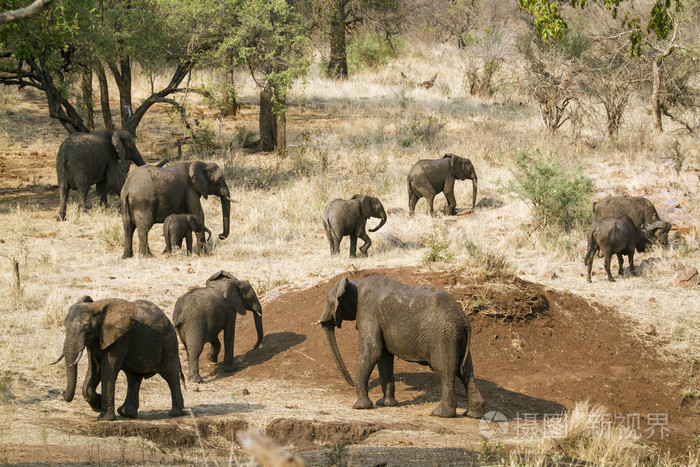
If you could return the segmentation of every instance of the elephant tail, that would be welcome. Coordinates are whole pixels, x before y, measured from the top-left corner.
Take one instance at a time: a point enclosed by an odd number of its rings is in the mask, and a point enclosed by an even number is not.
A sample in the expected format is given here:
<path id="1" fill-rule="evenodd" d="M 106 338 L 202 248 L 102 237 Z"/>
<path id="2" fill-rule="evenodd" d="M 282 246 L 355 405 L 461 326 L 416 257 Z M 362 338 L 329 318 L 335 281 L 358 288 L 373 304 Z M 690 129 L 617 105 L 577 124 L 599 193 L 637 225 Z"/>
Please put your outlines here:
<path id="1" fill-rule="evenodd" d="M 327 236 L 327 237 L 329 241 L 333 241 L 334 238 L 339 239 L 343 237 L 338 236 L 334 229 L 333 230 L 333 225 L 330 221 L 330 219 L 329 219 L 324 216 L 324 218 L 322 219 Z"/>
<path id="2" fill-rule="evenodd" d="M 184 375 L 182 370 L 182 366 L 180 362 L 178 357 L 179 367 L 179 371 L 180 379 L 183 389 L 187 389 Z"/>

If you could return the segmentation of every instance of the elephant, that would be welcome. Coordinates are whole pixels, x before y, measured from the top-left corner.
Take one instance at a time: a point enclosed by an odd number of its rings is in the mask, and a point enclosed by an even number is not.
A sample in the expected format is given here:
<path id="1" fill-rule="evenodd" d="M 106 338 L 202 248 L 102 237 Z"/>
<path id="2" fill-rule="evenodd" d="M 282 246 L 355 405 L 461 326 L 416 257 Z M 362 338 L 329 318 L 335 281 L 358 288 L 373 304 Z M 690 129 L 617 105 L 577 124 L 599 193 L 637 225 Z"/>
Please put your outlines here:
<path id="1" fill-rule="evenodd" d="M 219 234 L 219 239 L 228 238 L 230 226 L 230 203 L 236 201 L 231 199 L 229 189 L 225 179 L 217 164 L 198 161 L 187 161 L 164 167 L 145 166 L 136 168 L 128 175 L 121 193 L 121 202 L 124 236 L 124 247 L 123 258 L 133 257 L 133 233 L 138 228 L 139 246 L 139 255 L 144 256 L 152 256 L 148 243 L 148 232 L 154 223 L 162 223 L 170 214 L 192 214 L 204 225 L 204 215 L 199 197 L 207 198 L 209 194 L 219 196 L 221 201 L 223 222 L 223 233 Z M 199 251 L 205 243 L 204 232 L 199 232 L 197 236 Z"/>
<path id="2" fill-rule="evenodd" d="M 430 160 L 420 160 L 413 165 L 407 177 L 409 204 L 409 214 L 414 215 L 415 206 L 420 198 L 425 197 L 428 203 L 430 216 L 434 216 L 433 204 L 434 198 L 438 193 L 443 192 L 448 203 L 448 215 L 456 215 L 456 200 L 454 194 L 454 188 L 455 180 L 471 179 L 473 187 L 472 200 L 472 208 L 474 210 L 477 193 L 477 176 L 470 160 L 447 152 L 442 159 Z"/>
<path id="3" fill-rule="evenodd" d="M 171 404 L 170 416 L 184 416 L 184 404 L 180 383 L 182 377 L 175 328 L 163 312 L 154 304 L 145 300 L 130 301 L 114 298 L 93 301 L 91 297 L 84 296 L 68 310 L 65 320 L 66 332 L 62 354 L 53 364 L 65 358 L 67 382 L 64 398 L 67 403 L 74 399 L 77 377 L 77 365 L 86 347 L 88 355 L 88 368 L 82 390 L 83 397 L 93 410 L 100 413 L 98 420 L 115 420 L 115 383 L 120 369 L 126 374 L 128 384 L 126 398 L 118 413 L 123 417 L 136 418 L 139 406 L 139 391 L 142 380 L 158 373 L 168 383 L 171 394 Z M 96 393 L 97 385 L 101 384 L 102 394 Z"/>
<path id="4" fill-rule="evenodd" d="M 604 267 L 610 282 L 615 282 L 610 270 L 611 255 L 617 255 L 619 269 L 618 273 L 621 277 L 623 273 L 623 255 L 627 255 L 630 263 L 630 270 L 634 272 L 634 251 L 644 252 L 651 241 L 644 232 L 635 227 L 634 222 L 626 215 L 595 222 L 588 233 L 588 247 L 584 259 L 587 269 L 587 281 L 591 283 L 591 274 L 593 259 L 596 254 L 600 257 L 604 257 Z"/>
<path id="5" fill-rule="evenodd" d="M 433 410 L 432 415 L 449 418 L 456 416 L 455 376 L 459 376 L 467 391 L 468 409 L 464 415 L 477 418 L 483 416 L 483 399 L 475 384 L 470 348 L 471 330 L 470 325 L 461 307 L 452 296 L 440 289 L 429 286 L 409 286 L 377 275 L 354 281 L 344 277 L 334 285 L 327 295 L 327 302 L 319 320 L 314 325 L 322 324 L 326 340 L 336 365 L 349 384 L 355 387 L 358 398 L 352 407 L 356 409 L 370 409 L 373 405 L 368 396 L 368 381 L 373 368 L 377 364 L 383 397 L 376 402 L 380 406 L 396 406 L 393 370 L 394 355 L 404 360 L 430 366 L 440 377 L 442 385 L 442 396 L 440 404 Z M 335 327 L 340 328 L 344 320 L 356 320 L 356 328 L 359 334 L 359 355 L 355 384 L 350 376 L 339 352 L 335 336 Z"/>
<path id="6" fill-rule="evenodd" d="M 593 203 L 593 210 L 596 222 L 622 215 L 627 215 L 637 229 L 641 229 L 651 239 L 658 242 L 662 245 L 667 245 L 668 241 L 668 234 L 672 226 L 669 222 L 662 220 L 659 216 L 654 206 L 648 199 L 641 197 L 608 196 L 600 201 Z"/>
<path id="7" fill-rule="evenodd" d="M 188 379 L 198 383 L 203 381 L 199 373 L 199 359 L 205 343 L 209 342 L 211 346 L 209 357 L 212 362 L 216 362 L 221 346 L 218 336 L 222 328 L 224 333 L 224 370 L 231 372 L 235 370 L 233 362 L 234 350 L 235 327 L 237 314 L 245 314 L 247 309 L 252 312 L 257 334 L 257 340 L 253 349 L 259 348 L 263 338 L 262 307 L 250 282 L 237 280 L 231 273 L 221 270 L 212 275 L 207 281 L 205 287 L 191 289 L 178 299 L 174 308 L 173 319 L 178 335 L 185 346 L 189 362 Z"/>
<path id="8" fill-rule="evenodd" d="M 106 131 L 87 133 L 75 133 L 67 137 L 60 146 L 56 160 L 56 168 L 59 191 L 59 209 L 58 216 L 59 220 L 65 220 L 67 200 L 70 188 L 76 190 L 79 194 L 79 208 L 84 210 L 87 200 L 88 192 L 91 186 L 95 185 L 100 196 L 101 204 L 106 205 L 108 187 L 119 196 L 131 161 L 140 167 L 146 164 L 136 146 L 133 136 L 127 131 L 110 132 Z"/>
<path id="9" fill-rule="evenodd" d="M 173 247 L 181 248 L 183 237 L 186 241 L 186 249 L 188 256 L 192 251 L 192 232 L 198 233 L 203 232 L 208 234 L 208 238 L 204 238 L 207 242 L 211 237 L 211 231 L 203 225 L 197 217 L 191 214 L 171 214 L 164 219 L 163 226 L 163 233 L 166 246 L 163 253 L 170 253 Z"/>
<path id="10" fill-rule="evenodd" d="M 339 246 L 343 236 L 350 236 L 350 257 L 356 257 L 357 237 L 361 238 L 365 243 L 359 248 L 365 257 L 372 242 L 365 230 L 366 221 L 371 217 L 381 218 L 380 223 L 373 229 L 368 230 L 374 232 L 380 229 L 387 222 L 387 214 L 379 198 L 356 194 L 349 200 L 335 199 L 328 203 L 323 214 L 322 219 L 332 256 L 340 253 Z"/>

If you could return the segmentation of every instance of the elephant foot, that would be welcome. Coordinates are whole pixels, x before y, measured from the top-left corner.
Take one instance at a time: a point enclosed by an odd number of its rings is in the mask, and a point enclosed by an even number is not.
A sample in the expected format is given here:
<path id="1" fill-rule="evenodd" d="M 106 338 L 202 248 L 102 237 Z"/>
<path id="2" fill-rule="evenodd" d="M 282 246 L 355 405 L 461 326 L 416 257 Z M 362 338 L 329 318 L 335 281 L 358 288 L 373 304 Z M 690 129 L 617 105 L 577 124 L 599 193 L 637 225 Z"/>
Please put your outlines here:
<path id="1" fill-rule="evenodd" d="M 352 408 L 355 409 L 369 409 L 373 408 L 373 404 L 371 400 L 368 398 L 364 399 L 360 398 L 353 404 Z"/>
<path id="2" fill-rule="evenodd" d="M 128 252 L 130 253 L 125 253 L 122 255 L 122 259 L 127 259 L 133 257 L 133 252 Z"/>
<path id="3" fill-rule="evenodd" d="M 198 384 L 203 382 L 204 381 L 202 377 L 198 374 L 196 375 L 189 375 L 187 379 Z"/>
<path id="4" fill-rule="evenodd" d="M 85 398 L 88 403 L 93 411 L 95 412 L 102 413 L 101 395 L 99 394 L 94 394 Z"/>
<path id="5" fill-rule="evenodd" d="M 608 278 L 609 282 L 616 282 L 614 278 L 610 277 Z"/>
<path id="6" fill-rule="evenodd" d="M 216 363 L 218 360 L 218 352 L 214 353 L 215 352 L 212 352 L 208 354 L 208 358 L 211 362 Z"/>
<path id="7" fill-rule="evenodd" d="M 99 421 L 112 421 L 116 420 L 116 416 L 114 412 L 108 412 L 104 411 L 102 412 L 101 412 L 97 419 Z"/>
<path id="8" fill-rule="evenodd" d="M 126 405 L 121 405 L 117 410 L 118 413 L 122 416 L 126 418 L 133 418 L 131 419 L 137 418 L 138 409 L 133 410 L 126 407 Z"/>
<path id="9" fill-rule="evenodd" d="M 140 256 L 143 258 L 151 258 L 154 256 L 149 249 L 145 252 L 140 252 Z"/>
<path id="10" fill-rule="evenodd" d="M 485 412 L 484 412 L 483 408 L 479 409 L 470 409 L 466 410 L 463 414 L 463 416 L 472 418 L 479 419 L 483 417 Z"/>
<path id="11" fill-rule="evenodd" d="M 222 370 L 225 372 L 232 373 L 236 371 L 238 367 L 234 364 L 225 364 L 222 366 Z"/>
<path id="12" fill-rule="evenodd" d="M 173 407 L 168 413 L 169 418 L 170 417 L 180 417 L 186 415 L 185 409 L 181 408 L 177 408 Z"/>
<path id="13" fill-rule="evenodd" d="M 437 408 L 432 411 L 431 415 L 438 417 L 445 418 L 454 418 L 456 415 L 456 409 L 454 408 L 448 408 L 440 404 Z"/>
<path id="14" fill-rule="evenodd" d="M 399 405 L 398 401 L 394 398 L 384 397 L 380 399 L 376 402 L 377 407 L 378 406 L 387 407 L 395 407 Z"/>

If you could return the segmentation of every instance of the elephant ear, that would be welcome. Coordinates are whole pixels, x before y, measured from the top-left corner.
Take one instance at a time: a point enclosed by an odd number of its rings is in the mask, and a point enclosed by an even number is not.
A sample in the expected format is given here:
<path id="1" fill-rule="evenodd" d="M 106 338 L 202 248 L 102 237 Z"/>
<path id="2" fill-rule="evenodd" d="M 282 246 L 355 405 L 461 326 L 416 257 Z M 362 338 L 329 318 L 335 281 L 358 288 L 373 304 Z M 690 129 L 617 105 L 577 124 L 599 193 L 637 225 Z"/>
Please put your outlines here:
<path id="1" fill-rule="evenodd" d="M 230 279 L 237 280 L 235 276 L 234 276 L 229 272 L 224 270 L 220 270 L 215 273 L 209 278 L 207 280 L 205 285 L 210 286 L 210 283 L 218 280 L 225 279 Z"/>
<path id="2" fill-rule="evenodd" d="M 325 322 L 334 321 L 336 326 L 340 329 L 344 320 L 356 320 L 357 300 L 356 291 L 347 277 L 344 277 L 328 292 L 326 308 L 319 322 Z"/>
<path id="3" fill-rule="evenodd" d="M 245 305 L 243 299 L 241 295 L 241 284 L 238 280 L 230 279 L 227 284 L 227 285 L 223 290 L 223 295 L 229 307 L 239 314 L 244 315 L 246 314 L 246 310 Z"/>
<path id="4" fill-rule="evenodd" d="M 444 157 L 450 157 L 450 170 L 456 179 L 461 180 L 466 179 L 466 174 L 463 166 L 464 164 L 464 159 L 456 155 L 451 153 L 447 153 Z"/>
<path id="5" fill-rule="evenodd" d="M 371 204 L 372 200 L 370 196 L 360 195 L 354 195 L 359 197 L 359 201 L 361 210 L 363 217 L 368 218 L 372 217 L 372 206 Z"/>
<path id="6" fill-rule="evenodd" d="M 111 345 L 128 332 L 131 327 L 132 319 L 135 315 L 137 308 L 135 304 L 122 300 L 110 300 L 103 306 L 103 317 L 102 324 L 99 335 L 101 349 L 105 349 Z"/>
<path id="7" fill-rule="evenodd" d="M 121 161 L 127 161 L 127 153 L 126 149 L 122 140 L 122 132 L 114 132 L 112 134 L 111 141 L 117 152 L 118 156 Z"/>
<path id="8" fill-rule="evenodd" d="M 193 183 L 195 188 L 200 195 L 206 199 L 208 198 L 208 181 L 207 176 L 205 170 L 205 164 L 200 161 L 195 161 L 197 162 L 192 162 L 189 168 L 189 175 Z"/>

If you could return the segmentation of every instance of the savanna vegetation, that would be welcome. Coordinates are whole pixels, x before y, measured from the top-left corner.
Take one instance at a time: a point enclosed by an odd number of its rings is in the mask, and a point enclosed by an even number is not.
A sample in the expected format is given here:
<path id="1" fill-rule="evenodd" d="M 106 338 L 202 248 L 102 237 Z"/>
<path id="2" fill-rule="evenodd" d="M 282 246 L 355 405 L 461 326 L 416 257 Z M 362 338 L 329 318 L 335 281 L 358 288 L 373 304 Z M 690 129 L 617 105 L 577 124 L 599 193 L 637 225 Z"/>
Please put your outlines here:
<path id="1" fill-rule="evenodd" d="M 0 1 L 0 248 L 0 462 L 200 462 L 244 459 L 225 422 L 234 416 L 269 432 L 280 416 L 324 425 L 373 423 L 378 431 L 362 441 L 373 446 L 460 449 L 473 453 L 472 462 L 517 466 L 574 459 L 609 465 L 697 465 L 700 461 L 700 288 L 671 285 L 677 275 L 700 263 L 700 2 L 692 0 L 519 1 L 453 0 L 57 0 L 30 2 Z M 484 290 L 457 298 L 471 317 L 493 312 L 493 293 L 508 293 L 524 279 L 562 295 L 541 320 L 574 322 L 582 300 L 598 322 L 614 321 L 621 342 L 637 344 L 645 360 L 627 362 L 676 406 L 667 439 L 638 437 L 622 428 L 601 434 L 591 424 L 616 411 L 654 412 L 620 368 L 605 362 L 617 352 L 614 340 L 591 361 L 613 375 L 602 383 L 585 368 L 568 365 L 581 349 L 548 361 L 559 396 L 528 387 L 529 370 L 506 382 L 486 370 L 486 360 L 475 353 L 475 374 L 490 410 L 515 397 L 517 412 L 528 412 L 530 397 L 560 403 L 568 432 L 552 437 L 484 439 L 477 420 L 429 420 L 427 408 L 439 400 L 439 390 L 410 378 L 425 370 L 406 364 L 397 385 L 400 408 L 352 411 L 353 391 L 337 377 L 320 378 L 318 371 L 333 365 L 328 352 L 309 353 L 320 333 L 307 325 L 323 305 L 312 301 L 286 310 L 294 296 L 338 275 L 413 269 L 417 283 L 435 273 L 456 289 L 472 279 Z M 63 403 L 64 370 L 47 364 L 60 353 L 66 309 L 82 296 L 149 299 L 172 317 L 174 302 L 222 268 L 252 283 L 261 301 L 266 333 L 261 349 L 252 349 L 252 319 L 239 317 L 235 373 L 217 373 L 216 365 L 200 363 L 204 384 L 189 383 L 183 395 L 192 417 L 162 421 L 169 404 L 168 387 L 156 377 L 143 383 L 142 417 L 115 431 L 103 431 L 85 402 Z M 118 197 L 111 193 L 106 209 L 92 193 L 90 209 L 80 212 L 73 197 L 64 222 L 58 222 L 55 160 L 59 145 L 69 134 L 97 130 L 129 130 L 148 164 L 186 160 L 214 161 L 221 167 L 231 189 L 231 236 L 211 239 L 207 255 L 161 254 L 164 245 L 160 225 L 149 232 L 154 258 L 121 259 L 123 236 Z M 673 226 L 667 247 L 656 246 L 636 257 L 637 273 L 608 284 L 601 261 L 595 263 L 592 284 L 586 282 L 583 260 L 593 203 L 608 195 L 646 196 Z M 337 257 L 330 257 L 320 215 L 328 201 L 356 194 L 379 196 L 389 216 L 386 225 L 374 234 L 368 257 L 348 258 L 346 237 Z M 405 175 L 417 160 L 441 158 L 447 152 L 470 158 L 479 177 L 476 209 L 471 212 L 471 183 L 456 182 L 457 216 L 445 216 L 443 194 L 435 198 L 436 217 L 429 217 L 424 199 L 409 217 Z M 499 331 L 476 325 L 474 347 L 506 349 L 509 361 L 522 363 L 544 350 L 534 345 L 536 331 L 504 314 L 498 315 Z M 322 437 L 318 428 L 307 451 L 324 449 L 320 463 L 351 465 L 358 439 Z M 222 220 L 217 202 L 203 201 L 207 228 L 220 233 Z M 599 394 L 581 389 L 580 382 L 613 386 Z M 177 429 L 202 426 L 190 445 Z M 652 359 L 667 369 L 662 378 L 648 373 Z M 301 452 L 291 431 L 277 441 Z M 493 400 L 494 386 L 506 388 L 508 398 Z M 120 380 L 116 399 L 123 397 L 126 383 Z M 550 338 L 566 344 L 566 334 Z"/>

